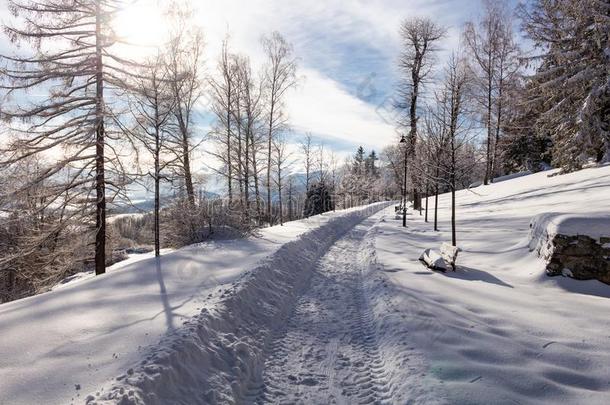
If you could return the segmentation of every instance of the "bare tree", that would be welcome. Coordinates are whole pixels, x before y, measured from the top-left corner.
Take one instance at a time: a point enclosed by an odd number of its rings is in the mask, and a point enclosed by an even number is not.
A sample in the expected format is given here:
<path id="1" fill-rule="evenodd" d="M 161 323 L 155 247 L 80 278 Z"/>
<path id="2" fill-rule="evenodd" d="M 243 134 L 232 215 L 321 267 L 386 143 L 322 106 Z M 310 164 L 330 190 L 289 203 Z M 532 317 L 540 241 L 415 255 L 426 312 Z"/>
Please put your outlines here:
<path id="1" fill-rule="evenodd" d="M 260 219 L 260 196 L 258 175 L 257 152 L 259 141 L 258 137 L 260 121 L 262 114 L 261 102 L 262 98 L 262 88 L 259 81 L 256 80 L 252 73 L 249 59 L 243 57 L 238 65 L 238 73 L 240 77 L 240 83 L 242 87 L 240 103 L 244 118 L 244 140 L 243 159 L 238 159 L 242 164 L 240 171 L 244 180 L 244 189 L 245 211 L 249 217 L 250 205 L 250 190 L 251 178 L 254 178 L 254 188 L 257 206 L 257 213 Z"/>
<path id="2" fill-rule="evenodd" d="M 89 238 L 83 238 L 83 217 L 86 206 L 77 203 L 83 189 L 66 189 L 60 197 L 56 198 L 56 193 L 64 188 L 62 183 L 50 178 L 42 179 L 42 172 L 48 168 L 47 164 L 40 155 L 33 155 L 8 166 L 0 166 L 1 180 L 0 191 L 0 303 L 9 301 L 45 291 L 66 277 L 82 269 L 90 256 Z M 30 185 L 24 188 L 24 184 Z"/>
<path id="3" fill-rule="evenodd" d="M 490 170 L 493 177 L 500 166 L 499 162 L 500 158 L 500 144 L 502 131 L 506 127 L 507 123 L 508 110 L 510 106 L 508 98 L 516 93 L 515 89 L 519 86 L 519 74 L 521 51 L 514 38 L 512 14 L 503 9 L 501 14 L 502 20 L 500 39 L 497 56 L 497 74 L 495 79 L 496 91 L 497 91 L 495 105 L 495 137 L 492 158 L 492 164 Z"/>
<path id="4" fill-rule="evenodd" d="M 325 149 L 323 144 L 319 144 L 317 149 L 317 159 L 318 181 L 322 183 L 326 182 L 327 178 L 327 163 L 325 155 Z"/>
<path id="5" fill-rule="evenodd" d="M 195 135 L 193 131 L 193 122 L 197 104 L 203 95 L 203 88 L 202 71 L 204 43 L 202 32 L 190 23 L 191 11 L 187 9 L 174 10 L 171 36 L 167 52 L 168 79 L 172 86 L 175 108 L 173 108 L 176 128 L 175 136 L 181 147 L 178 156 L 179 170 L 186 189 L 187 199 L 191 205 L 195 206 L 195 191 L 191 163 L 193 149 L 199 144 L 195 140 Z"/>
<path id="6" fill-rule="evenodd" d="M 444 184 L 451 190 L 451 212 L 452 242 L 453 246 L 457 246 L 456 225 L 456 192 L 460 186 L 460 181 L 471 172 L 476 162 L 465 158 L 463 154 L 469 151 L 468 147 L 472 139 L 471 120 L 468 113 L 467 98 L 472 81 L 464 59 L 453 53 L 446 67 L 444 87 L 437 97 L 438 106 L 432 118 L 437 121 L 436 133 L 439 138 L 439 148 L 437 160 L 429 163 L 434 165 L 433 169 L 435 173 L 439 173 L 438 177 L 433 180 L 440 184 Z"/>
<path id="7" fill-rule="evenodd" d="M 333 211 L 336 211 L 336 204 L 337 190 L 339 182 L 339 168 L 338 164 L 339 164 L 337 155 L 331 151 L 329 160 L 330 178 L 333 202 Z"/>
<path id="8" fill-rule="evenodd" d="M 307 133 L 301 141 L 299 146 L 302 154 L 302 160 L 305 172 L 305 190 L 307 191 L 311 183 L 311 174 L 313 162 L 313 149 L 314 147 L 313 142 L 313 138 L 311 133 Z"/>
<path id="9" fill-rule="evenodd" d="M 277 135 L 274 140 L 273 145 L 273 162 L 275 169 L 275 176 L 274 181 L 278 194 L 278 198 L 279 212 L 278 212 L 280 224 L 283 226 L 284 222 L 283 211 L 283 194 L 284 180 L 291 165 L 291 155 L 287 150 L 285 137 L 281 135 Z"/>
<path id="10" fill-rule="evenodd" d="M 267 65 L 265 69 L 265 91 L 267 107 L 267 172 L 266 176 L 267 184 L 267 216 L 271 219 L 271 191 L 272 149 L 274 136 L 285 126 L 286 122 L 285 112 L 283 110 L 283 104 L 286 93 L 289 89 L 296 85 L 296 61 L 293 55 L 293 51 L 292 47 L 279 32 L 274 32 L 268 37 L 264 37 L 262 41 L 263 47 L 267 56 Z"/>
<path id="11" fill-rule="evenodd" d="M 95 262 L 96 274 L 104 274 L 106 262 L 106 212 L 108 187 L 116 194 L 120 191 L 119 176 L 111 181 L 108 176 L 121 169 L 115 149 L 109 144 L 118 137 L 109 130 L 114 116 L 106 97 L 117 89 L 125 88 L 124 78 L 135 64 L 116 54 L 113 47 L 118 41 L 110 25 L 121 4 L 120 0 L 103 0 L 87 3 L 77 0 L 9 0 L 9 6 L 15 15 L 22 17 L 23 25 L 4 27 L 12 43 L 30 43 L 35 53 L 30 56 L 1 56 L 0 87 L 20 99 L 26 91 L 43 88 L 50 90 L 48 98 L 13 108 L 9 105 L 2 112 L 2 118 L 23 120 L 30 126 L 9 146 L 5 165 L 42 153 L 62 154 L 39 173 L 40 177 L 32 180 L 32 185 L 49 178 L 62 179 L 61 186 L 53 188 L 55 195 L 49 197 L 49 204 L 53 204 L 69 191 L 81 190 L 80 204 L 95 204 Z"/>
<path id="12" fill-rule="evenodd" d="M 238 101 L 236 95 L 237 91 L 236 84 L 237 67 L 234 55 L 230 55 L 229 48 L 228 38 L 225 38 L 222 45 L 222 50 L 217 69 L 219 77 L 210 79 L 210 85 L 212 96 L 212 104 L 211 108 L 216 117 L 216 125 L 213 129 L 212 133 L 216 141 L 220 145 L 220 150 L 214 155 L 222 161 L 226 172 L 225 174 L 227 182 L 229 205 L 232 206 L 233 200 L 233 182 L 234 178 L 233 173 L 232 151 L 233 139 L 233 108 Z"/>
<path id="13" fill-rule="evenodd" d="M 427 115 L 425 120 L 427 137 L 426 138 L 426 145 L 429 157 L 426 161 L 427 168 L 429 176 L 434 188 L 434 230 L 438 232 L 438 200 L 440 187 L 443 183 L 440 177 L 441 173 L 441 167 L 446 158 L 446 154 L 448 141 L 448 126 L 446 125 L 449 113 L 445 90 L 444 89 L 436 95 L 436 104 L 431 109 Z"/>
<path id="14" fill-rule="evenodd" d="M 241 119 L 239 112 L 235 111 L 239 103 L 238 93 L 239 89 L 238 64 L 237 66 L 238 59 L 237 55 L 230 54 L 229 47 L 228 38 L 225 38 L 222 45 L 222 50 L 218 64 L 218 78 L 214 78 L 210 79 L 210 87 L 212 90 L 212 110 L 216 118 L 216 125 L 212 131 L 212 134 L 219 147 L 218 153 L 211 153 L 223 163 L 223 169 L 220 173 L 226 177 L 229 202 L 230 206 L 233 202 L 233 186 L 234 176 L 233 169 L 234 165 L 233 158 L 234 127 L 238 125 L 237 121 Z"/>
<path id="15" fill-rule="evenodd" d="M 471 68 L 476 79 L 477 101 L 483 111 L 482 117 L 487 131 L 486 142 L 486 162 L 484 180 L 485 185 L 492 181 L 497 168 L 498 146 L 505 115 L 505 98 L 508 91 L 507 87 L 512 84 L 516 72 L 519 66 L 518 58 L 519 50 L 514 40 L 512 15 L 502 3 L 484 0 L 484 16 L 478 23 L 468 22 L 464 30 L 464 35 L 465 44 L 471 59 Z"/>
<path id="16" fill-rule="evenodd" d="M 160 183 L 164 176 L 162 171 L 174 161 L 168 152 L 174 149 L 182 144 L 174 142 L 175 138 L 170 136 L 169 130 L 171 120 L 174 116 L 174 104 L 176 100 L 172 94 L 172 84 L 167 80 L 168 73 L 161 55 L 150 61 L 147 66 L 135 80 L 134 93 L 130 100 L 130 107 L 135 123 L 135 128 L 129 131 L 151 155 L 153 162 L 153 169 L 146 174 L 154 180 L 154 232 L 155 256 L 160 257 Z"/>
<path id="17" fill-rule="evenodd" d="M 403 45 L 403 49 L 399 64 L 400 68 L 404 75 L 399 92 L 404 102 L 399 103 L 399 107 L 408 109 L 409 113 L 408 118 L 409 127 L 408 142 L 408 155 L 414 155 L 416 151 L 418 115 L 418 102 L 423 87 L 429 78 L 435 63 L 434 55 L 438 49 L 437 45 L 439 41 L 445 34 L 445 29 L 428 18 L 414 18 L 402 22 L 400 33 Z M 418 185 L 414 181 L 413 188 L 414 208 L 419 209 L 421 202 Z"/>

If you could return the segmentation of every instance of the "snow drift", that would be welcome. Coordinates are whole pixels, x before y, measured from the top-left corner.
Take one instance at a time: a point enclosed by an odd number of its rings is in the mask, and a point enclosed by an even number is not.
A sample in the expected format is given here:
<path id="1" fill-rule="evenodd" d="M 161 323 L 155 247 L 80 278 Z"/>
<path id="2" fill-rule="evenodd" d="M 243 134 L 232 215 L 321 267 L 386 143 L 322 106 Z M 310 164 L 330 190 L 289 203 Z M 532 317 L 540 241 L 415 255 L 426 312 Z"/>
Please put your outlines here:
<path id="1" fill-rule="evenodd" d="M 252 271 L 245 274 L 226 291 L 218 305 L 210 309 L 204 309 L 200 315 L 188 321 L 173 333 L 163 338 L 159 345 L 152 346 L 148 355 L 133 368 L 117 378 L 115 383 L 108 389 L 99 391 L 87 397 L 88 404 L 119 403 L 123 404 L 204 403 L 231 403 L 238 402 L 245 397 L 248 383 L 262 372 L 264 350 L 277 326 L 284 322 L 297 297 L 306 287 L 319 257 L 343 234 L 365 218 L 387 206 L 383 203 L 350 212 L 332 219 L 319 227 L 305 233 L 296 240 L 284 245 Z"/>

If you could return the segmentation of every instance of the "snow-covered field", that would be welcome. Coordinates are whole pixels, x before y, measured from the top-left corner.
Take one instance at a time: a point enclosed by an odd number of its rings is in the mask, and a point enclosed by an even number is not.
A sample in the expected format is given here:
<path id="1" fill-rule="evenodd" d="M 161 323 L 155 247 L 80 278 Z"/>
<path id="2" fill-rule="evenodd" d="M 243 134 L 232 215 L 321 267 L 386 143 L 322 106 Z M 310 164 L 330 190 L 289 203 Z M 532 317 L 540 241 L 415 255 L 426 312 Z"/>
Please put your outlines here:
<path id="1" fill-rule="evenodd" d="M 458 192 L 458 243 L 461 248 L 457 273 L 437 273 L 424 268 L 418 260 L 422 251 L 449 240 L 449 196 L 440 196 L 440 233 L 416 213 L 409 216 L 407 230 L 395 219 L 393 208 L 382 205 L 331 214 L 263 231 L 259 238 L 206 244 L 167 254 L 158 264 L 154 259 L 137 262 L 100 278 L 77 282 L 53 292 L 0 307 L 0 403 L 146 403 L 154 404 L 235 403 L 331 403 L 572 404 L 608 404 L 610 393 L 610 286 L 598 282 L 546 277 L 545 263 L 529 250 L 530 219 L 542 213 L 601 215 L 610 212 L 610 165 L 561 176 L 548 177 L 549 171 Z"/>

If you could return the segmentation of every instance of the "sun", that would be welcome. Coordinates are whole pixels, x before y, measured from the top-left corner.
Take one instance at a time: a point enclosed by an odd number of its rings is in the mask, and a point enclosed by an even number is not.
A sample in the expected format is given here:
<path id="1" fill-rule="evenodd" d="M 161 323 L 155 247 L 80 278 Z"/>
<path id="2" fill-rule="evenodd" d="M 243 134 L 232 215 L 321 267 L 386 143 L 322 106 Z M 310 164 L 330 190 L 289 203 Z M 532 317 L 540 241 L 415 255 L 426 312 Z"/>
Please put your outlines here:
<path id="1" fill-rule="evenodd" d="M 113 26 L 116 34 L 121 40 L 127 42 L 129 45 L 141 48 L 140 52 L 147 53 L 146 48 L 153 51 L 164 42 L 167 34 L 167 25 L 164 17 L 157 2 L 152 0 L 139 0 L 131 4 L 117 14 L 113 22 Z"/>

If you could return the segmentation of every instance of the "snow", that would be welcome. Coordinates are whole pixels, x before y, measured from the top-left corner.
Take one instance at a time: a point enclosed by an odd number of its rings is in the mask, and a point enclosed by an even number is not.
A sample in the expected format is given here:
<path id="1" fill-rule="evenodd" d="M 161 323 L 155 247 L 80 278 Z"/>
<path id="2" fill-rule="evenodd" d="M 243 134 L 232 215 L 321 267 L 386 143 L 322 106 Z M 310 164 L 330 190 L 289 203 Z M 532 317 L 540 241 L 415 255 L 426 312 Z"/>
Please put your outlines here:
<path id="1" fill-rule="evenodd" d="M 380 339 L 395 347 L 405 340 L 413 349 L 411 353 L 424 355 L 425 363 L 414 366 L 411 372 L 419 375 L 434 388 L 435 395 L 447 403 L 528 403 L 545 404 L 568 403 L 607 404 L 610 395 L 610 287 L 597 281 L 578 281 L 566 278 L 549 278 L 544 275 L 545 262 L 529 251 L 529 222 L 535 215 L 558 210 L 588 217 L 607 214 L 610 207 L 610 167 L 602 167 L 554 177 L 539 173 L 479 188 L 476 192 L 460 191 L 457 195 L 458 244 L 463 250 L 459 256 L 457 273 L 436 273 L 428 270 L 416 260 L 423 249 L 450 240 L 449 196 L 441 196 L 439 206 L 441 232 L 436 232 L 419 217 L 412 218 L 404 232 L 396 221 L 379 222 L 376 238 L 377 270 L 368 282 L 372 297 L 380 297 L 376 309 Z"/>
<path id="2" fill-rule="evenodd" d="M 109 273 L 123 269 L 129 265 L 148 259 L 151 259 L 155 257 L 155 251 L 144 253 L 137 253 L 127 254 L 128 258 L 108 267 L 106 270 Z M 60 289 L 78 282 L 90 279 L 95 278 L 95 271 L 88 271 L 86 272 L 80 272 L 66 278 L 53 287 L 52 290 Z M 174 249 L 167 248 L 160 250 L 160 254 L 163 256 L 175 251 Z"/>
<path id="3" fill-rule="evenodd" d="M 147 214 L 142 212 L 137 212 L 139 213 L 129 213 L 119 214 L 113 215 L 108 218 L 108 224 L 112 224 L 122 219 L 129 218 L 136 220 L 144 218 Z"/>
<path id="4" fill-rule="evenodd" d="M 544 226 L 548 235 L 556 235 L 558 234 L 571 236 L 584 235 L 591 237 L 593 239 L 598 240 L 602 237 L 610 237 L 610 215 L 606 214 L 596 215 L 586 214 L 564 214 L 550 213 L 536 216 L 532 222 L 536 224 L 541 223 L 537 226 Z"/>
<path id="5" fill-rule="evenodd" d="M 261 266 L 256 264 L 262 262 L 284 246 L 301 238 L 307 233 L 326 226 L 345 216 L 367 214 L 374 206 L 318 216 L 280 226 L 263 229 L 257 237 L 241 240 L 216 241 L 185 248 L 165 255 L 158 261 L 152 258 L 129 264 L 119 263 L 120 270 L 72 283 L 54 291 L 0 306 L 0 403 L 21 404 L 64 404 L 72 401 L 83 402 L 85 396 L 137 364 L 162 337 L 180 329 L 184 321 L 191 319 L 203 311 L 212 311 L 228 292 L 228 287 L 245 273 Z"/>
<path id="6" fill-rule="evenodd" d="M 527 176 L 533 174 L 529 171 L 523 171 L 525 172 L 520 172 L 503 176 L 498 177 L 493 179 L 493 184 L 498 183 L 514 179 L 521 177 Z"/>
<path id="7" fill-rule="evenodd" d="M 260 238 L 204 244 L 165 255 L 158 264 L 153 258 L 134 263 L 107 275 L 69 285 L 55 292 L 0 306 L 0 403 L 66 403 L 71 402 L 139 404 L 246 403 L 498 403 L 545 404 L 568 403 L 608 404 L 610 388 L 610 287 L 600 282 L 546 277 L 546 263 L 530 251 L 530 221 L 549 213 L 569 213 L 563 221 L 534 221 L 546 230 L 551 222 L 559 227 L 571 225 L 574 218 L 601 218 L 610 211 L 610 165 L 553 177 L 537 173 L 457 193 L 458 255 L 456 272 L 440 273 L 429 270 L 417 260 L 423 250 L 450 241 L 450 196 L 439 197 L 440 233 L 415 212 L 409 216 L 406 230 L 387 204 L 331 214 L 261 231 Z"/>
<path id="8" fill-rule="evenodd" d="M 217 305 L 204 309 L 201 313 L 152 348 L 137 366 L 118 377 L 113 385 L 88 397 L 89 403 L 145 403 L 149 404 L 180 403 L 229 403 L 238 400 L 246 400 L 251 394 L 251 384 L 260 376 L 265 346 L 277 328 L 282 326 L 296 300 L 308 285 L 318 260 L 338 239 L 366 217 L 388 205 L 386 202 L 363 209 L 353 210 L 338 216 L 285 244 L 254 269 L 230 285 L 219 298 Z"/>
<path id="9" fill-rule="evenodd" d="M 553 253 L 553 246 L 552 242 L 556 235 L 574 236 L 585 235 L 595 240 L 599 241 L 601 237 L 610 237 L 610 217 L 607 213 L 601 214 L 596 214 L 590 213 L 586 214 L 562 213 L 549 212 L 535 215 L 530 223 L 530 227 L 529 244 L 530 250 L 535 251 L 544 259 L 549 259 Z"/>
<path id="10" fill-rule="evenodd" d="M 448 267 L 445 262 L 441 255 L 434 250 L 430 249 L 426 249 L 422 254 L 419 259 L 419 260 L 424 262 L 429 268 L 442 271 L 447 271 Z"/>

